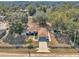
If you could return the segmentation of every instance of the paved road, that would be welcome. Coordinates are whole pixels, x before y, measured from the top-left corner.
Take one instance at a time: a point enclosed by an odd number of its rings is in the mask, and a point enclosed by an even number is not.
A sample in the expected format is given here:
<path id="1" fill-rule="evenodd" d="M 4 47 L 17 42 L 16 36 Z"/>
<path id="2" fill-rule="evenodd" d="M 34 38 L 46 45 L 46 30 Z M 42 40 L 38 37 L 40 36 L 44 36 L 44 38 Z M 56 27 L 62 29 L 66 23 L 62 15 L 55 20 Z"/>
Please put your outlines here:
<path id="1" fill-rule="evenodd" d="M 70 55 L 66 54 L 65 55 L 59 54 L 47 53 L 42 54 L 44 53 L 31 53 L 30 56 L 33 57 L 56 57 L 60 56 L 58 57 L 62 56 L 60 57 L 67 56 L 78 56 L 79 58 L 79 54 L 74 54 Z M 28 53 L 24 54 L 20 54 L 10 53 L 0 53 L 1 58 L 3 56 L 5 56 L 14 57 L 12 56 L 17 57 L 29 57 L 29 54 Z"/>
<path id="2" fill-rule="evenodd" d="M 17 57 L 16 56 L 20 57 L 23 56 L 21 57 L 25 56 L 29 56 L 29 54 L 22 54 L 10 53 L 1 53 L 0 51 L 0 55 L 1 57 L 4 56 L 13 56 Z"/>

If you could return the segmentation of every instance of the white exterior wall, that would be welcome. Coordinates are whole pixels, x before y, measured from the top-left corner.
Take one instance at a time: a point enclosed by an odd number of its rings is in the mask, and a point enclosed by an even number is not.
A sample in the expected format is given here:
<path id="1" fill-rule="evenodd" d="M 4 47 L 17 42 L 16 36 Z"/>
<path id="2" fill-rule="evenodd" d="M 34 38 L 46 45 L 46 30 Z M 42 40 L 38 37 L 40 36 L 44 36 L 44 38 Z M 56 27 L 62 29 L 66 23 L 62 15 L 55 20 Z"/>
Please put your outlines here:
<path id="1" fill-rule="evenodd" d="M 51 37 L 49 32 L 48 30 L 48 35 L 49 41 L 51 41 Z"/>
<path id="2" fill-rule="evenodd" d="M 47 45 L 47 42 L 39 42 L 39 47 L 37 52 L 51 52 L 47 49 L 49 49 Z"/>

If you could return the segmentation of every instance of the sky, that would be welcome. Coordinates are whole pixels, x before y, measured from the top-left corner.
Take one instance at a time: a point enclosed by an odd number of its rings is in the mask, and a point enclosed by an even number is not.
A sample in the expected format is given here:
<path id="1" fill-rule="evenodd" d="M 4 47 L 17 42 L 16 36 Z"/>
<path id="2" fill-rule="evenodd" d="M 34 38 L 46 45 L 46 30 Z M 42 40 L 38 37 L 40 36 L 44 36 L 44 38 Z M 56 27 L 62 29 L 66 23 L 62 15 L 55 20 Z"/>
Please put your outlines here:
<path id="1" fill-rule="evenodd" d="M 79 1 L 79 0 L 0 0 L 1 1 Z"/>

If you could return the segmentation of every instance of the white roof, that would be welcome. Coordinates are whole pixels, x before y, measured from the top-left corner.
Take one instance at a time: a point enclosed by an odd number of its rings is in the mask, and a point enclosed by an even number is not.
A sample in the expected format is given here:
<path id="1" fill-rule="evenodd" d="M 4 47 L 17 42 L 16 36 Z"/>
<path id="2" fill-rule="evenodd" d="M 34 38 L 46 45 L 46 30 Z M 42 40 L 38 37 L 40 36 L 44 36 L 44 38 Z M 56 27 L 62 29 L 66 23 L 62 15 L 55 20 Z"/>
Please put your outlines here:
<path id="1" fill-rule="evenodd" d="M 0 14 L 0 20 L 4 20 L 5 16 L 1 16 Z"/>

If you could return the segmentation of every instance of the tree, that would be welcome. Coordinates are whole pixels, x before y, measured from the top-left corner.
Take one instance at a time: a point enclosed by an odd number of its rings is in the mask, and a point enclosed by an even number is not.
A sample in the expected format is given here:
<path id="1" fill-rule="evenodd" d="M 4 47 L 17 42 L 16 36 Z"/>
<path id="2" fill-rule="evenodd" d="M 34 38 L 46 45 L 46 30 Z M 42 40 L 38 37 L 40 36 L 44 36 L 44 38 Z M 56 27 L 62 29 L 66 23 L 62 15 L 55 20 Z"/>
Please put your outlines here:
<path id="1" fill-rule="evenodd" d="M 28 11 L 30 16 L 34 15 L 36 13 L 36 9 L 31 5 L 28 6 Z"/>
<path id="2" fill-rule="evenodd" d="M 47 9 L 45 6 L 40 6 L 38 10 L 40 11 L 44 11 L 42 12 L 46 13 Z"/>
<path id="3" fill-rule="evenodd" d="M 26 24 L 28 21 L 28 15 L 27 14 L 21 17 L 21 22 Z"/>
<path id="4" fill-rule="evenodd" d="M 76 39 L 77 34 L 76 34 L 79 29 L 79 27 L 78 16 L 76 16 L 78 12 L 79 11 L 74 11 L 77 9 L 73 8 L 71 7 L 73 6 L 67 5 L 65 3 L 64 7 L 60 7 L 59 9 L 52 11 L 51 10 L 48 14 L 48 22 L 52 23 L 52 27 L 51 28 L 56 31 L 59 31 L 62 35 L 63 33 L 67 35 L 68 35 L 69 42 L 71 40 L 74 44 L 75 46 L 76 42 L 78 43 L 79 42 L 78 39 Z M 74 20 L 75 20 L 75 21 L 74 22 Z M 75 32 L 76 32 L 76 33 L 75 34 Z"/>
<path id="5" fill-rule="evenodd" d="M 37 12 L 35 16 L 34 14 L 34 21 L 35 21 L 41 26 L 46 26 L 47 19 L 48 19 L 46 14 L 42 12 Z"/>
<path id="6" fill-rule="evenodd" d="M 29 52 L 28 50 L 29 54 L 29 58 L 31 55 L 30 50 L 33 48 L 32 41 L 33 43 L 32 39 L 30 39 L 28 40 L 29 46 L 28 45 Z"/>
<path id="7" fill-rule="evenodd" d="M 20 34 L 23 32 L 24 28 L 21 22 L 14 22 L 16 23 L 12 23 L 10 27 L 10 32 L 12 32 Z"/>

